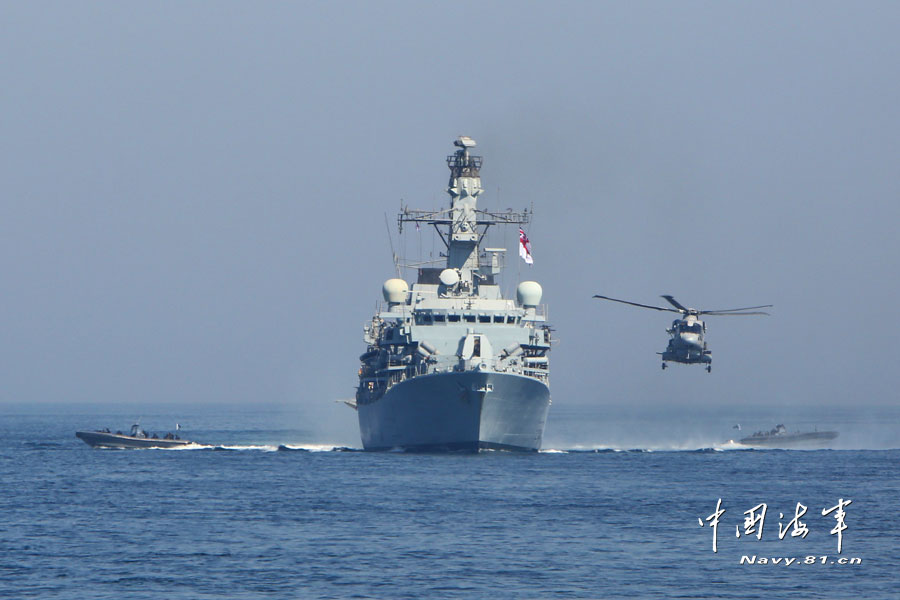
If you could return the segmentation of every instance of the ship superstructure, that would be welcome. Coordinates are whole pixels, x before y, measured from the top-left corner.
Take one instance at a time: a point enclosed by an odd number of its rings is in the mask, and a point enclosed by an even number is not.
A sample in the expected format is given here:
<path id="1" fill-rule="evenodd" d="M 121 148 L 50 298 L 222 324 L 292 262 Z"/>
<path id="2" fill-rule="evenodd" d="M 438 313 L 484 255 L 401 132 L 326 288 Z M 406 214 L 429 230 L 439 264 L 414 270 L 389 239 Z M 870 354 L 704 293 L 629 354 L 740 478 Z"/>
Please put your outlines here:
<path id="1" fill-rule="evenodd" d="M 356 402 L 363 446 L 368 450 L 404 449 L 413 450 L 456 450 L 503 449 L 535 451 L 539 449 L 550 402 L 549 375 L 550 326 L 546 325 L 541 286 L 532 280 L 518 283 L 515 300 L 504 298 L 497 280 L 503 266 L 504 248 L 479 248 L 488 228 L 494 225 L 523 225 L 529 222 L 530 211 L 489 212 L 476 207 L 482 188 L 480 174 L 483 159 L 470 153 L 476 142 L 469 137 L 459 137 L 454 143 L 458 150 L 446 159 L 451 173 L 447 191 L 450 197 L 450 209 L 435 211 L 402 209 L 398 224 L 432 225 L 446 246 L 446 264 L 440 267 L 418 267 L 416 281 L 411 286 L 403 279 L 390 279 L 382 286 L 385 305 L 365 328 L 366 352 L 361 355 Z"/>

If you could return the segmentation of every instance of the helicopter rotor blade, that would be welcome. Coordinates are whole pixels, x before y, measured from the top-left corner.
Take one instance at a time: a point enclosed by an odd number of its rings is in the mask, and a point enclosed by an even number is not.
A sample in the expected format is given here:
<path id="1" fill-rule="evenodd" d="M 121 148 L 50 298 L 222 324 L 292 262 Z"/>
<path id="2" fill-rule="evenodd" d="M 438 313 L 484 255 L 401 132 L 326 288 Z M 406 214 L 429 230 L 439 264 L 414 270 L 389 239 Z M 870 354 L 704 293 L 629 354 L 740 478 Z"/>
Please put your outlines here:
<path id="1" fill-rule="evenodd" d="M 770 316 L 770 313 L 760 311 L 746 312 L 738 312 L 716 311 L 698 311 L 698 315 L 726 316 L 742 316 L 763 315 Z"/>
<path id="2" fill-rule="evenodd" d="M 759 309 L 766 308 L 770 308 L 775 305 L 761 305 L 759 306 L 754 306 L 741 308 L 729 309 L 710 310 L 700 311 L 706 313 L 727 313 Z"/>
<path id="3" fill-rule="evenodd" d="M 662 295 L 661 297 L 665 299 L 679 310 L 679 312 L 683 312 L 686 313 L 691 311 L 682 305 L 670 295 Z"/>
<path id="4" fill-rule="evenodd" d="M 594 298 L 604 299 L 630 305 L 640 307 L 661 311 L 674 312 L 683 312 L 681 311 L 668 308 L 642 304 L 600 295 L 593 295 Z"/>

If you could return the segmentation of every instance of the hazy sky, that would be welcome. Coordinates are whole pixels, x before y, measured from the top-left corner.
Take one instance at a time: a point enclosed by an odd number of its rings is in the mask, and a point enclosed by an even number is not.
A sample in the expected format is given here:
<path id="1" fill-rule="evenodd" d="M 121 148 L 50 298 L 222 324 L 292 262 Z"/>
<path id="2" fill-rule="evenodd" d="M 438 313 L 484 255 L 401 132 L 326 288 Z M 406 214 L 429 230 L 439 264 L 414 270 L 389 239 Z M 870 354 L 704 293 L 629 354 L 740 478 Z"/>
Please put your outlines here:
<path id="1" fill-rule="evenodd" d="M 895 405 L 900 379 L 900 243 L 897 232 L 900 221 L 900 3 L 808 2 L 513 3 L 3 2 L 0 6 L 0 403 L 82 402 L 135 403 L 292 403 L 353 423 L 355 415 L 330 400 L 353 396 L 364 325 L 393 270 L 383 214 L 394 224 L 401 197 L 413 207 L 446 206 L 447 156 L 459 134 L 474 136 L 483 155 L 484 206 L 534 207 L 534 268 L 511 262 L 507 285 L 517 274 L 541 282 L 560 343 L 551 356 L 554 404 L 681 405 L 690 410 L 757 402 L 799 405 Z M 594 292 L 654 304 L 664 292 L 700 309 L 775 303 L 771 318 L 709 318 L 712 375 L 696 367 L 659 368 L 669 315 L 590 299 Z"/>

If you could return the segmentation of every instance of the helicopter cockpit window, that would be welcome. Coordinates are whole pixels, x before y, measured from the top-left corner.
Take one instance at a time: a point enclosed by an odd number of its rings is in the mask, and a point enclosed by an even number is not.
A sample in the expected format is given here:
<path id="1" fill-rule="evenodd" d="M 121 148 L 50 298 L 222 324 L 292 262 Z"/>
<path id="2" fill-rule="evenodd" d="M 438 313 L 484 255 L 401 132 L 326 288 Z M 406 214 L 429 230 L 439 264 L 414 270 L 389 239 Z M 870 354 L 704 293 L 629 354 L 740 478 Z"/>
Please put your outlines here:
<path id="1" fill-rule="evenodd" d="M 691 325 L 683 325 L 681 329 L 682 333 L 698 333 L 696 334 L 702 333 L 702 326 L 696 323 Z"/>

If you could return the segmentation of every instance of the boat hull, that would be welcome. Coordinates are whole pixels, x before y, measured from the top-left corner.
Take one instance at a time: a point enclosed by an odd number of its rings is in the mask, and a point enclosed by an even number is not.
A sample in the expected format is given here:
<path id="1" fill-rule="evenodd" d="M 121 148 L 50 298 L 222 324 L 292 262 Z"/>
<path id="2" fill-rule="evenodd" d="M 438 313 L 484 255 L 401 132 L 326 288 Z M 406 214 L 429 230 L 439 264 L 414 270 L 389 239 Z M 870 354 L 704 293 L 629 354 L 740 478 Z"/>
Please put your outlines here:
<path id="1" fill-rule="evenodd" d="M 812 432 L 792 434 L 753 436 L 742 439 L 737 443 L 748 446 L 781 448 L 804 447 L 819 447 L 824 446 L 837 437 L 839 433 L 832 431 L 827 431 L 823 432 Z"/>
<path id="2" fill-rule="evenodd" d="M 188 446 L 194 442 L 186 440 L 161 439 L 145 438 L 139 438 L 123 435 L 101 432 L 79 431 L 74 435 L 92 447 L 121 448 L 174 448 Z"/>
<path id="3" fill-rule="evenodd" d="M 366 450 L 453 451 L 475 452 L 485 449 L 497 449 L 521 451 L 536 451 L 540 448 L 550 402 L 549 388 L 541 381 L 521 375 L 491 372 L 472 371 L 422 375 L 396 384 L 377 400 L 357 406 L 362 443 Z"/>

